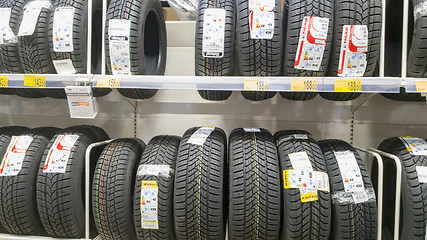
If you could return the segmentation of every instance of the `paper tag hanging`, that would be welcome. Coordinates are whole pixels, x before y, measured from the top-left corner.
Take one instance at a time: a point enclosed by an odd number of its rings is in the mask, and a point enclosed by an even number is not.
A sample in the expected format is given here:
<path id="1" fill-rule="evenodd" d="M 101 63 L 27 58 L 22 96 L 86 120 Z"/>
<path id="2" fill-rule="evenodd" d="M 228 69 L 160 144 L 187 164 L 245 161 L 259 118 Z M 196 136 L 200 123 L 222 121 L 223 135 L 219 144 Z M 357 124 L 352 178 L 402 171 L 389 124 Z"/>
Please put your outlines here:
<path id="1" fill-rule="evenodd" d="M 98 112 L 98 107 L 97 103 L 96 98 L 93 97 L 92 86 L 67 86 L 65 89 L 66 95 L 67 93 L 68 104 L 70 112 L 70 118 L 86 118 L 91 119 L 95 118 Z"/>
<path id="2" fill-rule="evenodd" d="M 47 155 L 43 169 L 43 173 L 65 173 L 67 164 L 72 150 L 73 150 L 75 144 L 79 137 L 78 135 L 59 135 L 55 140 Z"/>
<path id="3" fill-rule="evenodd" d="M 57 7 L 54 16 L 52 33 L 53 49 L 56 52 L 74 52 L 73 43 L 73 23 L 75 11 L 75 7 Z"/>
<path id="4" fill-rule="evenodd" d="M 203 40 L 202 49 L 203 57 L 216 58 L 222 58 L 224 55 L 224 45 L 225 31 L 226 9 L 221 9 L 209 8 L 204 11 L 203 36 Z"/>
<path id="5" fill-rule="evenodd" d="M 50 8 L 51 6 L 50 2 L 48 1 L 33 1 L 31 2 L 30 2 L 26 5 L 18 34 L 18 36 L 26 36 L 33 35 L 35 30 L 36 25 L 38 21 L 39 16 L 41 12 L 42 8 Z"/>
<path id="6" fill-rule="evenodd" d="M 13 136 L 8 147 L 1 163 L 0 176 L 14 176 L 18 175 L 22 167 L 22 164 L 25 157 L 27 151 L 30 145 L 34 138 L 30 136 Z"/>
<path id="7" fill-rule="evenodd" d="M 334 152 L 341 174 L 345 190 L 345 192 L 350 192 L 365 191 L 363 180 L 359 166 L 353 152 L 348 150 L 349 151 L 342 151 Z"/>
<path id="8" fill-rule="evenodd" d="M 304 17 L 302 27 L 300 32 L 299 43 L 297 50 L 295 62 L 295 69 L 319 71 L 322 62 L 327 38 L 327 34 L 329 25 L 329 18 L 311 17 Z"/>
<path id="9" fill-rule="evenodd" d="M 120 19 L 113 19 L 109 21 L 109 48 L 111 68 L 113 75 L 131 75 L 130 52 L 129 46 L 130 26 L 130 20 Z"/>
<path id="10" fill-rule="evenodd" d="M 188 143 L 194 144 L 197 145 L 202 146 L 211 133 L 215 130 L 215 127 L 201 127 L 191 135 L 187 142 Z"/>
<path id="11" fill-rule="evenodd" d="M 142 181 L 141 186 L 140 202 L 141 218 L 141 228 L 146 229 L 159 229 L 158 218 L 158 187 L 156 181 Z"/>
<path id="12" fill-rule="evenodd" d="M 366 53 L 368 50 L 368 29 L 366 25 L 344 25 L 343 29 L 341 47 L 339 65 L 338 72 L 338 76 L 349 77 L 360 77 L 364 75 L 366 68 L 367 64 Z"/>
<path id="13" fill-rule="evenodd" d="M 424 140 L 419 138 L 409 137 L 400 137 L 401 141 L 405 144 L 406 147 L 409 152 L 412 152 L 413 155 L 427 155 L 427 142 Z"/>
<path id="14" fill-rule="evenodd" d="M 274 35 L 274 26 L 275 14 L 274 12 L 266 11 L 251 11 L 249 19 L 251 38 L 254 39 L 272 39 Z"/>
<path id="15" fill-rule="evenodd" d="M 61 60 L 54 60 L 52 61 L 56 70 L 58 74 L 75 74 L 76 72 L 75 67 L 74 69 L 73 63 L 71 59 L 63 59 Z"/>

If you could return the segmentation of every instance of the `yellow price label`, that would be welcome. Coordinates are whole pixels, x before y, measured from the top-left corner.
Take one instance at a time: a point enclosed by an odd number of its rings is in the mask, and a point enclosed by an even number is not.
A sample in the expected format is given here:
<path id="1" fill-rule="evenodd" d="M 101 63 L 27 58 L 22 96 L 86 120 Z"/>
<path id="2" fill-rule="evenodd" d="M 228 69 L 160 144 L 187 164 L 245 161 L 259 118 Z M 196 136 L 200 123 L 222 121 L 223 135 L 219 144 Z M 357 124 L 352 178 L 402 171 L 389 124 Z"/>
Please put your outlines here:
<path id="1" fill-rule="evenodd" d="M 317 190 L 314 190 L 310 189 L 306 191 L 304 189 L 300 189 L 300 198 L 302 203 L 306 202 L 317 201 L 318 199 L 318 197 Z"/>
<path id="2" fill-rule="evenodd" d="M 154 181 L 144 180 L 146 181 L 142 181 L 141 184 L 141 188 L 146 189 L 154 189 L 158 188 L 157 183 L 158 182 Z"/>
<path id="3" fill-rule="evenodd" d="M 269 79 L 245 79 L 244 82 L 244 90 L 250 90 L 265 91 L 269 91 L 270 89 L 270 83 Z"/>
<path id="4" fill-rule="evenodd" d="M 98 77 L 97 82 L 97 87 L 105 87 L 114 88 L 118 88 L 120 87 L 121 79 L 117 77 Z"/>
<path id="5" fill-rule="evenodd" d="M 0 87 L 8 87 L 8 77 L 6 76 L 0 76 Z"/>
<path id="6" fill-rule="evenodd" d="M 417 80 L 416 82 L 415 80 L 416 86 L 416 91 L 419 92 L 427 92 L 427 81 L 421 80 Z"/>
<path id="7" fill-rule="evenodd" d="M 334 91 L 339 92 L 361 92 L 362 90 L 362 80 L 360 79 L 336 79 L 334 82 Z"/>
<path id="8" fill-rule="evenodd" d="M 33 87 L 41 88 L 45 88 L 46 86 L 46 77 L 44 76 L 25 75 L 24 75 L 24 86 Z"/>
<path id="9" fill-rule="evenodd" d="M 318 79 L 316 78 L 305 78 L 301 79 L 297 78 L 292 78 L 291 81 L 291 90 L 294 91 L 317 91 L 318 89 Z"/>

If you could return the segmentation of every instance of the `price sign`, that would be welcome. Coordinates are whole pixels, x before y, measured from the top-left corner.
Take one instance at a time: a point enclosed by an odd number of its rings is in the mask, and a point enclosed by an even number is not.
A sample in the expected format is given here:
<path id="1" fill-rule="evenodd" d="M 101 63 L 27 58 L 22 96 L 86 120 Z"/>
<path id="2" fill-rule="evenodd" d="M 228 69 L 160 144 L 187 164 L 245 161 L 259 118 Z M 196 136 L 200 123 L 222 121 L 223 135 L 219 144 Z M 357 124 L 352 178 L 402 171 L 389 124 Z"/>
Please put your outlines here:
<path id="1" fill-rule="evenodd" d="M 339 92 L 361 92 L 362 90 L 362 83 L 361 79 L 336 79 L 334 82 L 334 91 Z"/>
<path id="2" fill-rule="evenodd" d="M 121 79 L 117 77 L 99 77 L 97 80 L 97 87 L 105 87 L 114 88 L 118 88 L 120 87 Z"/>
<path id="3" fill-rule="evenodd" d="M 318 89 L 318 79 L 316 78 L 302 78 L 304 79 L 298 78 L 292 78 L 291 81 L 291 90 L 296 91 L 317 91 Z"/>
<path id="4" fill-rule="evenodd" d="M 416 91 L 419 92 L 427 92 L 427 81 L 421 80 L 417 80 L 416 82 L 415 80 L 416 86 Z"/>
<path id="5" fill-rule="evenodd" d="M 34 87 L 41 88 L 45 88 L 46 86 L 46 78 L 43 76 L 25 75 L 24 76 L 24 86 Z"/>
<path id="6" fill-rule="evenodd" d="M 6 76 L 0 76 L 0 87 L 8 87 L 8 77 Z"/>
<path id="7" fill-rule="evenodd" d="M 245 79 L 244 82 L 244 90 L 250 90 L 265 91 L 269 91 L 270 89 L 270 84 L 269 79 Z"/>

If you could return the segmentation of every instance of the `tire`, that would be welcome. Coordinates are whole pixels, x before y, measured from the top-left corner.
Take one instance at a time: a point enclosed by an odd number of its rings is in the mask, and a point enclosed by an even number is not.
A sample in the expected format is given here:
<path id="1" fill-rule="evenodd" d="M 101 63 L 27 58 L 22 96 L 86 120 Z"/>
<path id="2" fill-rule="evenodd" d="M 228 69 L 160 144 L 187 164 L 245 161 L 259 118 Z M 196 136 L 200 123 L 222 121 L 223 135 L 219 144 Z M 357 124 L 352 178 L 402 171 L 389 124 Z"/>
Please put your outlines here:
<path id="1" fill-rule="evenodd" d="M 137 239 L 133 219 L 133 195 L 137 166 L 146 144 L 141 140 L 137 139 L 118 139 L 106 145 L 100 156 L 95 169 L 92 188 L 92 208 L 96 226 L 102 239 L 111 239 L 120 240 Z"/>
<path id="2" fill-rule="evenodd" d="M 79 238 L 84 237 L 85 230 L 84 201 L 84 194 L 85 178 L 84 174 L 85 164 L 85 153 L 88 146 L 92 143 L 107 139 L 99 139 L 97 135 L 93 129 L 87 126 L 74 126 L 62 130 L 51 139 L 44 152 L 43 157 L 38 172 L 36 192 L 38 210 L 42 223 L 48 235 L 60 238 Z M 58 136 L 62 134 L 79 136 L 73 147 L 67 164 L 65 173 L 43 173 L 43 169 L 50 149 Z M 99 157 L 101 150 L 100 148 L 94 148 L 90 155 L 91 175 L 93 174 L 93 167 Z M 93 228 L 93 218 L 89 225 Z"/>
<path id="3" fill-rule="evenodd" d="M 236 20 L 235 3 L 233 0 L 215 0 L 213 1 L 200 1 L 199 4 L 197 13 L 195 43 L 195 76 L 234 76 L 235 52 L 235 24 Z M 226 10 L 226 14 L 224 34 L 224 55 L 220 58 L 215 58 L 203 57 L 203 42 L 204 14 L 205 10 L 210 8 L 222 9 Z M 231 91 L 198 90 L 199 93 L 202 98 L 206 100 L 219 101 L 227 100 L 233 92 Z"/>
<path id="4" fill-rule="evenodd" d="M 402 165 L 402 191 L 401 198 L 400 239 L 425 239 L 427 218 L 426 208 L 427 210 L 427 185 L 419 182 L 417 173 L 416 166 L 427 166 L 427 157 L 422 155 L 415 155 L 409 151 L 400 138 L 396 137 L 392 137 L 383 141 L 380 145 L 378 149 L 397 156 L 400 160 Z M 393 235 L 394 225 L 395 188 L 396 173 L 394 161 L 386 159 L 390 161 L 384 161 L 384 197 L 383 208 L 383 228 L 388 229 Z"/>
<path id="5" fill-rule="evenodd" d="M 323 191 L 317 191 L 318 200 L 310 202 L 301 202 L 300 189 L 285 189 L 282 191 L 283 197 L 283 216 L 282 235 L 281 239 L 323 239 L 328 240 L 331 226 L 331 206 L 330 193 Z M 317 143 L 309 133 L 304 131 L 279 131 L 274 136 L 277 144 L 281 173 L 285 170 L 296 168 L 292 164 L 288 155 L 294 153 L 305 151 L 309 158 L 313 171 L 327 172 L 326 164 L 321 150 Z M 308 139 L 299 139 L 292 137 L 296 134 L 305 135 Z"/>
<path id="6" fill-rule="evenodd" d="M 357 0 L 353 1 L 343 0 L 335 0 L 335 22 L 332 46 L 332 50 L 329 68 L 329 76 L 337 76 L 340 54 L 343 26 L 346 25 L 368 25 L 368 41 L 367 64 L 364 77 L 372 77 L 377 66 L 378 60 L 380 53 L 380 45 L 382 21 L 382 0 Z M 353 100 L 360 96 L 360 93 L 319 93 L 324 99 L 335 101 L 346 101 Z"/>
<path id="7" fill-rule="evenodd" d="M 281 198 L 280 171 L 277 151 L 273 137 L 266 129 L 261 129 L 261 132 L 253 133 L 248 133 L 240 128 L 232 131 L 229 140 L 229 173 L 230 189 L 228 233 L 230 239 L 279 239 L 281 223 Z"/>
<path id="8" fill-rule="evenodd" d="M 382 93 L 381 95 L 386 98 L 392 100 L 396 101 L 415 102 L 426 102 L 426 97 L 425 97 L 418 93 L 406 93 L 406 92 L 405 88 L 401 87 L 399 93 Z"/>
<path id="9" fill-rule="evenodd" d="M 157 136 L 150 140 L 143 153 L 139 165 L 138 169 L 144 165 L 166 165 L 170 167 L 170 171 L 168 176 L 139 175 L 139 171 L 137 172 L 136 179 L 133 202 L 135 228 L 138 239 L 143 240 L 174 240 L 175 236 L 173 214 L 173 201 L 174 175 L 179 144 L 181 139 L 175 136 Z M 158 216 L 158 229 L 143 229 L 141 221 L 141 191 L 142 181 L 148 181 L 156 181 L 159 189 L 158 194 Z"/>
<path id="10" fill-rule="evenodd" d="M 226 149 L 226 135 L 222 129 L 217 128 L 211 133 L 202 146 L 195 145 L 187 142 L 192 134 L 200 128 L 190 128 L 185 132 L 180 143 L 178 153 L 175 176 L 174 193 L 174 216 L 176 239 L 180 240 L 193 239 L 225 239 L 226 210 L 226 199 L 224 173 L 225 173 Z"/>
<path id="11" fill-rule="evenodd" d="M 4 176 L 0 177 L 0 189 L 1 193 L 0 204 L 0 222 L 7 232 L 12 234 L 27 235 L 44 235 L 44 229 L 37 210 L 36 195 L 36 185 L 37 173 L 42 156 L 47 145 L 50 140 L 59 129 L 51 128 L 37 128 L 23 133 L 22 135 L 31 136 L 33 139 L 23 159 L 22 167 L 18 175 L 14 176 Z"/>
<path id="12" fill-rule="evenodd" d="M 284 65 L 284 76 L 306 76 L 321 77 L 327 74 L 329 59 L 331 53 L 332 35 L 334 27 L 333 25 L 334 21 L 334 0 L 311 0 L 307 1 L 303 0 L 288 0 L 284 7 L 283 19 L 284 45 L 285 56 Z M 304 18 L 307 16 L 315 16 L 329 19 L 328 35 L 323 56 L 323 57 L 319 71 L 313 71 L 299 70 L 294 67 L 297 50 L 299 42 L 300 32 Z M 281 96 L 286 99 L 297 101 L 304 101 L 313 99 L 318 94 L 314 92 L 304 92 L 296 93 L 280 92 Z"/>
<path id="13" fill-rule="evenodd" d="M 87 43 L 88 1 L 82 0 L 59 0 L 52 3 L 53 5 L 49 20 L 49 45 L 50 55 L 53 61 L 58 60 L 71 59 L 77 74 L 87 74 Z M 74 7 L 75 11 L 73 29 L 73 44 L 74 52 L 55 52 L 53 49 L 53 26 L 55 11 L 59 7 Z M 102 24 L 102 2 L 96 1 L 93 9 L 93 27 L 96 28 Z M 49 97 L 60 99 L 66 99 L 67 97 L 64 89 L 49 89 Z M 99 73 L 100 64 L 96 61 L 100 58 L 101 51 L 95 52 L 92 50 L 93 61 L 92 62 L 92 73 Z M 111 89 L 104 89 L 98 88 L 93 90 L 94 97 L 101 97 L 106 95 L 111 92 Z M 97 44 L 101 44 L 99 40 L 103 39 L 99 31 L 94 31 L 92 38 L 93 47 Z"/>
<path id="14" fill-rule="evenodd" d="M 20 60 L 24 73 L 35 74 L 57 74 L 50 55 L 49 46 L 49 41 L 52 40 L 48 38 L 49 26 L 49 19 L 51 8 L 43 7 L 38 18 L 33 35 L 18 37 L 18 48 Z M 45 97 L 49 96 L 52 92 L 52 96 L 56 96 L 54 89 L 53 92 L 49 89 L 40 88 L 38 89 L 20 89 L 19 92 L 15 92 L 15 94 L 33 98 Z M 19 22 L 23 21 L 24 9 L 20 12 Z M 15 0 L 20 1 L 27 2 L 27 0 Z M 49 3 L 53 3 L 49 0 L 45 1 Z"/>
<path id="15" fill-rule="evenodd" d="M 280 0 L 275 0 L 274 15 L 275 13 L 274 26 L 274 35 L 271 40 L 265 39 L 251 39 L 250 34 L 249 15 L 250 17 L 249 1 L 243 0 L 237 0 L 236 3 L 237 19 L 236 24 L 237 22 L 237 60 L 239 71 L 241 76 L 280 76 L 282 68 L 282 39 L 281 14 Z M 244 98 L 253 101 L 260 101 L 272 98 L 276 95 L 276 92 L 261 92 L 243 91 L 242 94 Z"/>
<path id="16" fill-rule="evenodd" d="M 129 40 L 130 47 L 131 71 L 132 75 L 163 75 L 165 71 L 167 43 L 166 40 L 166 29 L 163 11 L 160 1 L 156 0 L 112 0 L 108 8 L 107 17 L 105 41 L 106 42 L 107 70 L 111 73 L 111 68 L 109 48 L 108 30 L 109 26 L 109 20 L 114 19 L 127 19 L 131 21 L 131 28 Z M 151 89 L 117 89 L 121 94 L 127 98 L 140 99 L 147 99 L 152 97 L 156 94 L 157 90 Z"/>
<path id="17" fill-rule="evenodd" d="M 375 202 L 365 202 L 357 204 L 351 203 L 332 203 L 332 218 L 331 239 L 377 239 L 377 210 Z M 367 171 L 359 154 L 351 145 L 341 140 L 323 140 L 318 143 L 323 153 L 326 163 L 330 182 L 331 194 L 331 198 L 335 193 L 345 192 L 341 173 L 334 152 L 341 151 L 351 151 L 355 157 L 361 173 L 365 188 L 372 188 L 373 186 Z"/>

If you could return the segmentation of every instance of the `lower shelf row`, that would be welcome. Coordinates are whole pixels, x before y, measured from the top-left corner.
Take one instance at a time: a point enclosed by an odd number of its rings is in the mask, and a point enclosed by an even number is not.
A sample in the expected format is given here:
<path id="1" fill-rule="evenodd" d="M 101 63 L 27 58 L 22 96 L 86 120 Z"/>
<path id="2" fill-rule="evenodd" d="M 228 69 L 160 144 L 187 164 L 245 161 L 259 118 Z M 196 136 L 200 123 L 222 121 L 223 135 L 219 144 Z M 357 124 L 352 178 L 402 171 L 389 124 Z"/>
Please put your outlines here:
<path id="1" fill-rule="evenodd" d="M 0 127 L 0 154 L 2 158 L 0 173 L 0 222 L 4 231 L 11 234 L 47 236 L 63 238 L 81 238 L 85 236 L 85 224 L 89 225 L 91 238 L 98 235 L 106 239 L 225 239 L 228 232 L 228 239 L 322 239 L 379 239 L 382 231 L 384 239 L 390 239 L 394 232 L 394 192 L 396 175 L 394 165 L 384 161 L 384 198 L 378 198 L 378 165 L 374 164 L 370 175 L 358 151 L 349 144 L 340 140 L 324 140 L 317 142 L 307 131 L 291 130 L 280 131 L 272 135 L 268 130 L 255 128 L 241 128 L 233 130 L 228 138 L 222 129 L 213 127 L 196 127 L 187 130 L 182 137 L 174 136 L 157 136 L 151 139 L 147 145 L 140 139 L 134 138 L 115 139 L 96 146 L 91 144 L 109 139 L 108 134 L 100 128 L 93 126 L 75 126 L 63 129 L 49 127 L 30 129 L 23 127 Z M 413 239 L 424 239 L 426 232 L 427 204 L 427 143 L 422 139 L 411 137 L 396 137 L 385 140 L 378 148 L 399 157 L 403 170 L 402 212 L 404 218 L 400 227 L 401 235 Z M 91 213 L 89 223 L 85 222 L 85 186 L 91 189 Z M 91 147 L 89 164 L 90 182 L 85 182 L 85 153 Z M 381 217 L 381 208 L 377 209 L 378 199 L 383 199 L 384 212 Z"/>

